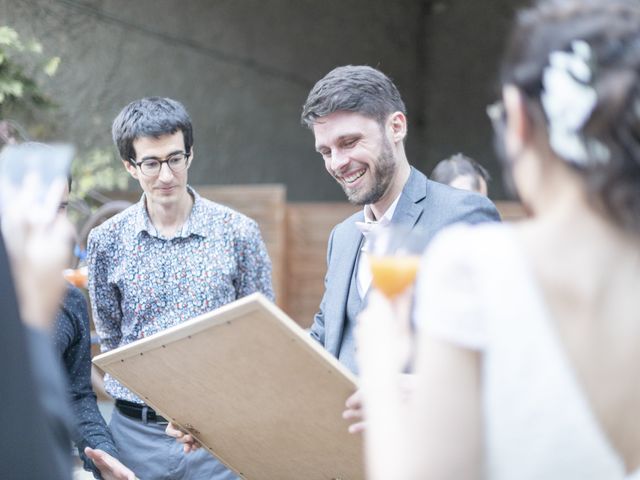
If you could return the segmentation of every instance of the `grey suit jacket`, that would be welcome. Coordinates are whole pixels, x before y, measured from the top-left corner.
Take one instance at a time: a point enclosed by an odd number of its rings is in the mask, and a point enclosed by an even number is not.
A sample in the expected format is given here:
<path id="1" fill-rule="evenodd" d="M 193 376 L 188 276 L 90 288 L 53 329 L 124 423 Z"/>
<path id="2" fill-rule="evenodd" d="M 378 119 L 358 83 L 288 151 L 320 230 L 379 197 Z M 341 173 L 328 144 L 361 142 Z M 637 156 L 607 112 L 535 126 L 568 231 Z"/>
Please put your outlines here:
<path id="1" fill-rule="evenodd" d="M 428 180 L 426 176 L 412 167 L 410 176 L 403 190 L 392 219 L 392 224 L 402 225 L 412 229 L 418 226 L 427 232 L 425 247 L 435 234 L 444 227 L 458 222 L 475 223 L 500 220 L 499 214 L 491 201 L 481 195 L 453 188 Z M 364 221 L 364 213 L 360 211 L 336 226 L 331 233 L 328 244 L 327 259 L 328 270 L 325 279 L 325 290 L 320 306 L 319 312 L 315 315 L 310 334 L 329 352 L 337 357 L 340 350 L 346 318 L 346 306 L 350 283 L 358 250 L 363 236 L 354 223 L 358 221 Z"/>

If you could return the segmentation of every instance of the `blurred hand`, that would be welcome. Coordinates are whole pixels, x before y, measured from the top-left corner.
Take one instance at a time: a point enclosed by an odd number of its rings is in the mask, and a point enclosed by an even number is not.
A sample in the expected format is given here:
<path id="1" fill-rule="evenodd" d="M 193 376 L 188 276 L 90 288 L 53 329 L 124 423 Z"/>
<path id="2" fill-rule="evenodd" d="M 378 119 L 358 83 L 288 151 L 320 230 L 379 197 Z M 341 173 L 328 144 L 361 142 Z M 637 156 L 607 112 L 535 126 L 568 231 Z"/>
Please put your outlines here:
<path id="1" fill-rule="evenodd" d="M 346 400 L 343 418 L 351 422 L 348 428 L 349 433 L 362 433 L 366 428 L 366 402 L 372 386 L 376 385 L 378 377 L 397 378 L 400 390 L 404 392 L 411 389 L 411 381 L 406 379 L 413 376 L 404 374 L 412 357 L 413 345 L 413 335 L 410 316 L 412 303 L 412 288 L 390 300 L 378 291 L 373 290 L 368 295 L 367 307 L 359 314 L 356 330 L 356 355 L 361 376 L 360 380 L 361 388 Z"/>
<path id="2" fill-rule="evenodd" d="M 364 431 L 366 426 L 362 400 L 362 391 L 359 389 L 346 400 L 345 405 L 346 408 L 343 412 L 342 417 L 347 421 L 351 422 L 348 428 L 349 433 L 359 433 Z"/>
<path id="3" fill-rule="evenodd" d="M 342 415 L 344 419 L 351 422 L 348 428 L 349 433 L 354 434 L 363 432 L 366 428 L 366 419 L 363 401 L 363 394 L 361 389 L 359 389 L 347 399 L 345 403 L 345 409 Z M 398 384 L 404 400 L 408 399 L 414 390 L 415 375 L 411 374 L 398 374 Z"/>
<path id="4" fill-rule="evenodd" d="M 22 319 L 29 326 L 46 330 L 53 322 L 66 286 L 61 271 L 70 263 L 74 234 L 72 226 L 64 215 L 49 216 L 37 215 L 33 213 L 38 202 L 34 184 L 26 182 L 22 188 L 16 192 L 12 202 L 3 207 L 2 220 L 2 231 L 11 265 L 12 272 Z M 47 201 L 58 203 L 60 199 L 48 194 Z"/>
<path id="5" fill-rule="evenodd" d="M 191 435 L 170 422 L 165 429 L 165 433 L 171 437 L 172 437 L 179 443 L 183 444 L 183 449 L 186 454 L 190 452 L 201 448 L 201 444 Z"/>
<path id="6" fill-rule="evenodd" d="M 368 294 L 367 307 L 358 315 L 357 326 L 355 331 L 356 341 L 356 355 L 360 371 L 368 370 L 374 372 L 379 368 L 390 369 L 398 373 L 404 372 L 408 366 L 412 357 L 413 343 L 413 333 L 411 323 L 411 311 L 413 295 L 413 288 L 390 300 L 378 291 L 373 290 Z"/>
<path id="7" fill-rule="evenodd" d="M 135 474 L 116 459 L 102 450 L 86 447 L 84 452 L 90 460 L 91 459 L 102 475 L 103 480 L 136 480 Z"/>

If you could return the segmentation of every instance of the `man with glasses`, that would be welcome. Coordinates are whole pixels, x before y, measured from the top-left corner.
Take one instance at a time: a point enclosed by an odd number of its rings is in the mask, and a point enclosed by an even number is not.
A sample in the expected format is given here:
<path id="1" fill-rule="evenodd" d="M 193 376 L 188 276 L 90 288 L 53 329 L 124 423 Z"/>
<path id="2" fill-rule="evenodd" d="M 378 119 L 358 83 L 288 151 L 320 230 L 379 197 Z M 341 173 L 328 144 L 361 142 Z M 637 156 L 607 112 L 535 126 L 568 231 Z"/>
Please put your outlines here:
<path id="1" fill-rule="evenodd" d="M 194 159 L 192 126 L 188 113 L 179 102 L 166 98 L 151 97 L 132 102 L 122 110 L 113 123 L 113 138 L 126 170 L 140 183 L 143 193 L 141 201 L 92 230 L 88 242 L 89 288 L 95 322 L 104 352 L 151 335 L 252 293 L 261 292 L 272 300 L 271 265 L 257 225 L 254 221 L 228 208 L 202 198 L 187 183 L 188 170 Z M 122 461 L 145 480 L 164 478 L 181 479 L 236 479 L 235 475 L 203 449 L 186 457 L 181 446 L 165 435 L 166 421 L 129 390 L 107 375 L 104 388 L 117 400 L 110 427 Z"/>

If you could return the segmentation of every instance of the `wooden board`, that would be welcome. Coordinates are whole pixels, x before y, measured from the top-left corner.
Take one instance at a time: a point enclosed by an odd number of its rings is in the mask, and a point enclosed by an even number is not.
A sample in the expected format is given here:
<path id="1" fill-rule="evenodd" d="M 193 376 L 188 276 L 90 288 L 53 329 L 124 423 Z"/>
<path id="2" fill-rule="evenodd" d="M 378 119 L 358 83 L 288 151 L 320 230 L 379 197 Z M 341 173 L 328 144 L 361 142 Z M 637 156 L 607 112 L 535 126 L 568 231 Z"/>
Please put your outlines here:
<path id="1" fill-rule="evenodd" d="M 243 478 L 250 480 L 300 480 L 364 479 L 361 436 L 347 433 L 347 423 L 341 417 L 345 399 L 356 390 L 355 377 L 279 309 L 260 294 L 253 294 L 202 316 L 94 358 L 95 363 L 141 397 L 160 414 L 187 429 L 212 453 Z"/>
<path id="2" fill-rule="evenodd" d="M 311 326 L 315 314 L 318 310 L 324 290 L 324 282 L 327 266 L 326 260 L 328 240 L 332 229 L 339 223 L 362 208 L 345 202 L 321 203 L 291 203 L 287 204 L 286 268 L 285 272 L 287 295 L 286 312 L 302 326 L 307 327 Z"/>

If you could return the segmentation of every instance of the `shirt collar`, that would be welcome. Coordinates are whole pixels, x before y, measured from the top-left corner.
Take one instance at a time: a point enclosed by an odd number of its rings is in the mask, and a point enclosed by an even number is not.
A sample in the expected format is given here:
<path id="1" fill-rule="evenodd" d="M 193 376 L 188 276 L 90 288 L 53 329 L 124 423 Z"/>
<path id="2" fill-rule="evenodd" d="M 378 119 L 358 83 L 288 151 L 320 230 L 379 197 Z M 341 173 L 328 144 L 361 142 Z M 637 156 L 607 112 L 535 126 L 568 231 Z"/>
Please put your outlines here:
<path id="1" fill-rule="evenodd" d="M 368 204 L 364 206 L 364 215 L 365 223 L 376 223 L 381 226 L 387 226 L 391 221 L 399 200 L 402 193 L 401 191 L 396 198 L 391 205 L 390 205 L 381 218 L 376 220 L 371 208 Z"/>
<path id="2" fill-rule="evenodd" d="M 192 208 L 186 221 L 181 229 L 174 238 L 179 237 L 186 238 L 193 234 L 205 237 L 207 236 L 205 210 L 203 207 L 203 199 L 193 188 L 187 185 L 187 191 L 193 197 L 194 201 Z M 134 225 L 136 236 L 142 232 L 147 232 L 150 236 L 160 237 L 156 229 L 153 225 L 148 214 L 146 207 L 146 198 L 144 192 L 136 206 Z"/>
<path id="3" fill-rule="evenodd" d="M 374 220 L 374 216 L 369 205 L 365 205 L 364 210 L 364 217 L 365 221 L 363 222 L 356 221 L 355 224 L 356 227 L 364 236 L 366 240 L 370 234 L 379 229 L 387 227 L 391 222 L 394 213 L 401 195 L 400 193 L 394 201 L 385 212 L 383 216 L 378 220 Z"/>

